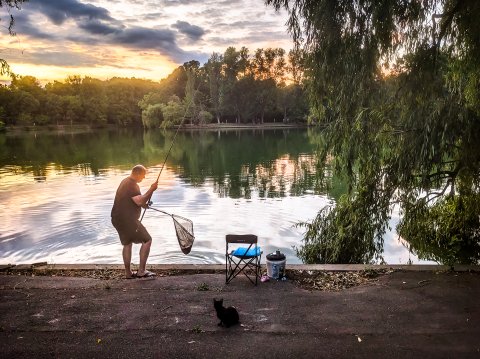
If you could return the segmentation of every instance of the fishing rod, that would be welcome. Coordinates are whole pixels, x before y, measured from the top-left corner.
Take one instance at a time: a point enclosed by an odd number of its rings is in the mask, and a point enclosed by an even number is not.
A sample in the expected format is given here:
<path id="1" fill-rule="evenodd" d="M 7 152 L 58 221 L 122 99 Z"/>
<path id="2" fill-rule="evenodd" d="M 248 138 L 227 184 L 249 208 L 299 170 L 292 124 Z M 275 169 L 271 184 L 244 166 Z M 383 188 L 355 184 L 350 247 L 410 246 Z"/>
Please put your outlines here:
<path id="1" fill-rule="evenodd" d="M 197 87 L 197 88 L 194 92 L 191 101 L 189 101 L 185 110 L 182 120 L 178 126 L 176 130 L 169 149 L 162 165 L 159 173 L 157 177 L 156 182 L 158 182 L 161 174 L 175 142 L 178 133 L 184 122 L 186 118 L 186 116 L 191 104 L 193 103 L 194 99 L 200 85 L 200 81 Z M 144 210 L 140 219 L 141 223 L 143 219 L 146 211 L 150 206 L 152 204 L 151 199 L 153 192 L 152 192 L 149 197 L 147 201 L 147 205 L 144 209 Z M 137 226 L 137 230 L 138 232 L 138 228 Z"/>
<path id="2" fill-rule="evenodd" d="M 183 254 L 188 254 L 191 250 L 194 240 L 193 222 L 187 218 L 177 215 L 168 213 L 158 209 L 151 207 L 151 199 L 153 191 L 149 196 L 146 202 L 146 205 L 137 226 L 136 232 L 138 231 L 140 224 L 143 219 L 147 209 L 150 208 L 154 210 L 170 216 L 173 220 L 176 236 Z M 193 103 L 194 99 L 200 85 L 200 81 L 197 88 L 193 93 L 192 99 L 188 103 L 181 121 L 176 130 L 169 149 L 162 165 L 156 181 L 158 182 L 161 174 L 175 142 L 177 135 L 185 120 L 186 116 L 191 104 Z"/>

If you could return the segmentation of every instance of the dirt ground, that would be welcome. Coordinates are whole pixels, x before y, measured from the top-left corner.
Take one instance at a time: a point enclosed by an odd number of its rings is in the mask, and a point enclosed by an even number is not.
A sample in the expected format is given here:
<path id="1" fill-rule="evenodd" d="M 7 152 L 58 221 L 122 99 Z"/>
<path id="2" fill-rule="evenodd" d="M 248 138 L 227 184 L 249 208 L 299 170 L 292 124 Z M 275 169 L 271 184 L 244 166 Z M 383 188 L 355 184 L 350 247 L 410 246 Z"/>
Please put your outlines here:
<path id="1" fill-rule="evenodd" d="M 0 275 L 0 351 L 5 358 L 86 358 L 134 357 L 163 358 L 238 358 L 252 355 L 262 358 L 447 358 L 480 358 L 480 304 L 480 275 L 476 272 L 415 271 L 359 272 L 348 273 L 307 271 L 287 272 L 287 280 L 260 282 L 256 287 L 243 277 L 238 277 L 226 286 L 224 273 L 217 271 L 187 274 L 176 271 L 161 273 L 154 279 L 123 280 L 121 271 L 100 270 L 40 274 L 29 271 Z M 226 306 L 235 305 L 240 315 L 240 325 L 229 328 L 219 327 L 213 307 L 213 298 L 223 298 Z"/>

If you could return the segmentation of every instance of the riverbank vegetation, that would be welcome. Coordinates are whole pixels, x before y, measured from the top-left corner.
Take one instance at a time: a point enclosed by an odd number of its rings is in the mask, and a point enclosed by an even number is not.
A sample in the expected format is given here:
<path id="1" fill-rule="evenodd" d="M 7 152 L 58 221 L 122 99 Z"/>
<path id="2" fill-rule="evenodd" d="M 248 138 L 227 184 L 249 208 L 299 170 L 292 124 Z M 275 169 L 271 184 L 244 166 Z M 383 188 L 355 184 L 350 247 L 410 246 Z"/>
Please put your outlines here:
<path id="1" fill-rule="evenodd" d="M 202 67 L 198 61 L 193 60 L 178 67 L 166 78 L 159 82 L 132 78 L 114 78 L 104 81 L 88 77 L 70 76 L 64 81 L 54 81 L 42 86 L 34 76 L 13 76 L 10 85 L 0 87 L 0 126 L 34 126 L 86 125 L 99 127 L 113 125 L 120 127 L 135 126 L 150 128 L 166 128 L 185 123 L 192 125 L 201 125 L 213 122 L 218 123 L 256 124 L 305 122 L 308 114 L 308 105 L 304 95 L 300 52 L 291 51 L 288 55 L 282 48 L 257 49 L 253 55 L 244 46 L 239 50 L 229 46 L 223 55 L 214 53 Z"/>
<path id="2" fill-rule="evenodd" d="M 298 48 L 303 50 L 313 113 L 325 130 L 320 153 L 321 163 L 334 167 L 337 172 L 343 173 L 349 184 L 349 192 L 332 207 L 320 211 L 314 221 L 304 224 L 307 231 L 298 255 L 307 263 L 341 263 L 368 262 L 381 256 L 383 237 L 395 206 L 400 209 L 401 220 L 397 230 L 419 257 L 446 263 L 478 263 L 480 259 L 480 120 L 480 25 L 480 2 L 471 0 L 385 1 L 336 1 L 321 0 L 313 2 L 280 0 L 268 0 L 276 9 L 283 7 L 290 13 L 289 27 Z"/>
<path id="3" fill-rule="evenodd" d="M 381 277 L 395 273 L 390 269 L 382 269 L 366 268 L 368 269 L 357 271 L 345 271 L 339 272 L 319 270 L 310 270 L 286 269 L 286 277 L 299 287 L 311 291 L 338 291 L 370 283 L 376 283 Z M 79 277 L 95 279 L 106 281 L 117 280 L 124 280 L 124 269 L 119 266 L 114 265 L 94 266 L 97 268 L 75 268 L 75 265 L 69 266 L 60 266 L 50 265 L 45 262 L 43 263 L 36 263 L 29 267 L 23 266 L 17 268 L 14 264 L 10 267 L 0 269 L 0 275 L 12 275 L 26 277 L 40 276 L 63 277 Z M 213 266 L 211 268 L 195 269 L 182 269 L 180 265 L 177 269 L 173 264 L 172 269 L 158 268 L 152 267 L 158 277 L 184 276 L 186 275 L 205 274 L 220 275 L 224 274 L 224 269 L 218 269 Z M 197 290 L 202 291 L 221 291 L 221 288 L 210 288 L 206 282 L 198 285 Z M 106 290 L 112 289 L 107 281 L 105 285 Z M 267 271 L 263 269 L 265 276 Z"/>

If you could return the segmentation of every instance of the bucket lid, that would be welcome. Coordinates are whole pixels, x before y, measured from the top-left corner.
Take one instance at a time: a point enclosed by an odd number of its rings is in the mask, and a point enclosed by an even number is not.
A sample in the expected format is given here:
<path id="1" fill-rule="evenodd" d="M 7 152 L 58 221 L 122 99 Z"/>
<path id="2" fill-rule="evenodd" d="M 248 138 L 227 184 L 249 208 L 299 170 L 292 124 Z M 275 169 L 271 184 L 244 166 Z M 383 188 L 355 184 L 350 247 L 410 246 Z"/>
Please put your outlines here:
<path id="1" fill-rule="evenodd" d="M 285 255 L 278 250 L 277 251 L 273 253 L 267 254 L 266 259 L 276 261 L 285 260 Z"/>

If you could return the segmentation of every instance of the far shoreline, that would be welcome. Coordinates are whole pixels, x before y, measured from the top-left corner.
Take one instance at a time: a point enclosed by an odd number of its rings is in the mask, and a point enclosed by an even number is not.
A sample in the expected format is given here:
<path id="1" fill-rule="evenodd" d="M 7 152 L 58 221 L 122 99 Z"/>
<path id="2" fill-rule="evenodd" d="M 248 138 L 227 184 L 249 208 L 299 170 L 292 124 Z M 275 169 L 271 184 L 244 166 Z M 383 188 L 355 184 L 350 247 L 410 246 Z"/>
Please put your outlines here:
<path id="1" fill-rule="evenodd" d="M 114 125 L 105 125 L 99 126 L 84 124 L 76 124 L 72 125 L 64 125 L 26 126 L 22 125 L 14 126 L 7 126 L 3 132 L 5 134 L 43 133 L 52 133 L 67 134 L 89 132 L 99 130 L 126 130 L 130 129 L 135 130 L 143 130 L 148 131 L 148 129 L 136 126 L 128 127 L 122 127 Z M 302 129 L 312 127 L 312 126 L 305 123 L 287 123 L 280 122 L 276 123 L 265 123 L 261 124 L 243 123 L 214 123 L 199 125 L 184 124 L 179 130 L 183 131 L 210 130 L 214 131 L 223 130 L 259 130 L 282 129 Z M 166 131 L 177 130 L 178 127 L 165 129 Z M 161 128 L 157 128 L 152 130 L 157 130 Z"/>

